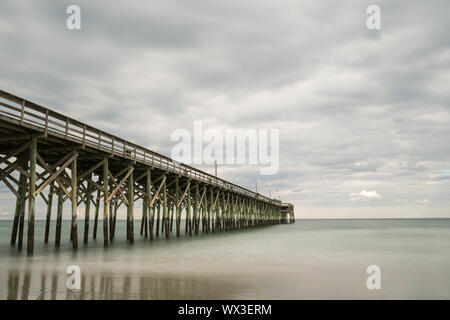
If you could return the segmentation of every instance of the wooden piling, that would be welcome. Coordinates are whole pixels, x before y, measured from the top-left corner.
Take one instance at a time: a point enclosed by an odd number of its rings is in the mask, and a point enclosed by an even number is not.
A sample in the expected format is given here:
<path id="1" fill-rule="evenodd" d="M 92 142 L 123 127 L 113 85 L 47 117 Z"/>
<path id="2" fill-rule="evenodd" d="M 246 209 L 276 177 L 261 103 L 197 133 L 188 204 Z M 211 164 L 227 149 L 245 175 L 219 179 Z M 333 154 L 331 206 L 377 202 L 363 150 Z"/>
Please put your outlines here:
<path id="1" fill-rule="evenodd" d="M 108 227 L 108 214 L 109 216 L 108 210 L 109 208 L 107 200 L 109 196 L 109 192 L 108 191 L 109 187 L 108 176 L 109 172 L 108 163 L 108 158 L 109 157 L 105 156 L 103 166 L 103 199 L 103 229 L 104 247 L 108 247 L 109 238 Z"/>
<path id="2" fill-rule="evenodd" d="M 134 243 L 134 220 L 133 216 L 134 202 L 134 190 L 133 173 L 131 173 L 128 178 L 128 208 L 127 223 L 127 227 L 130 245 Z"/>
<path id="3" fill-rule="evenodd" d="M 201 227 L 202 233 L 205 233 L 205 199 L 202 198 L 200 202 L 200 211 L 199 222 L 201 219 Z"/>
<path id="4" fill-rule="evenodd" d="M 111 235 L 111 241 L 114 240 L 115 236 L 116 224 L 117 217 L 117 213 L 119 205 L 118 206 L 118 201 L 116 198 L 115 200 L 113 216 L 112 232 Z"/>
<path id="5" fill-rule="evenodd" d="M 215 200 L 215 225 L 214 230 L 220 231 L 220 197 L 222 193 L 220 189 L 219 190 L 218 188 L 217 193 L 218 191 L 217 200 Z"/>
<path id="6" fill-rule="evenodd" d="M 30 179 L 29 192 L 28 215 L 28 226 L 27 249 L 27 255 L 33 255 L 34 247 L 34 230 L 35 208 L 35 196 L 34 194 L 36 190 L 36 165 L 37 143 L 37 139 L 34 135 L 32 138 L 32 142 L 30 146 L 30 165 L 29 169 Z"/>
<path id="7" fill-rule="evenodd" d="M 11 246 L 15 246 L 16 241 L 17 233 L 19 218 L 20 202 L 21 198 L 20 195 L 17 195 L 16 198 L 15 212 L 13 222 L 12 232 L 11 235 L 10 244 Z M 21 181 L 22 175 L 21 173 L 20 176 L 19 180 L 20 182 Z M 19 189 L 21 185 L 20 183 L 19 181 L 19 183 Z"/>
<path id="8" fill-rule="evenodd" d="M 52 182 L 50 186 L 47 203 L 47 210 L 46 221 L 45 230 L 44 243 L 48 244 L 49 234 L 50 224 L 51 218 L 52 202 L 54 190 L 54 182 Z"/>
<path id="9" fill-rule="evenodd" d="M 101 190 L 97 189 L 97 193 L 95 207 L 94 227 L 93 230 L 93 239 L 95 240 L 97 236 L 97 231 L 98 219 L 100 204 L 100 191 Z"/>
<path id="10" fill-rule="evenodd" d="M 156 236 L 158 239 L 159 235 L 159 231 L 160 219 L 160 215 L 161 203 L 162 202 L 158 201 L 157 214 L 156 221 L 157 219 L 156 224 Z"/>
<path id="11" fill-rule="evenodd" d="M 155 204 L 153 204 L 151 208 L 151 216 L 149 220 L 149 226 L 150 240 L 153 240 L 154 238 L 154 227 L 155 209 Z"/>
<path id="12" fill-rule="evenodd" d="M 78 243 L 77 222 L 77 198 L 78 194 L 77 191 L 77 158 L 74 158 L 74 159 L 71 164 L 72 186 L 71 198 L 72 204 L 71 209 L 72 207 L 72 224 L 71 222 L 72 238 L 73 250 L 77 250 L 78 248 Z"/>
<path id="13" fill-rule="evenodd" d="M 144 234 L 144 230 L 146 223 L 147 208 L 146 204 L 147 198 L 145 195 L 142 200 L 142 215 L 140 229 L 140 235 L 142 235 Z M 148 175 L 148 172 L 147 173 Z"/>
<path id="14" fill-rule="evenodd" d="M 11 240 L 10 242 L 11 246 L 15 246 L 16 242 L 17 234 L 20 224 L 22 227 L 22 236 L 23 234 L 23 216 L 27 186 L 27 178 L 24 173 L 20 173 L 19 180 L 19 186 L 18 195 L 16 198 L 15 214 L 14 216 L 13 227 L 11 235 Z"/>
<path id="15" fill-rule="evenodd" d="M 145 216 L 145 203 L 144 205 L 145 199 L 143 199 L 142 210 L 142 214 L 140 228 L 140 235 L 143 235 L 144 233 Z"/>
<path id="16" fill-rule="evenodd" d="M 165 227 L 165 235 L 166 239 L 169 239 L 169 220 L 168 216 L 167 199 L 167 185 L 164 181 L 163 194 L 163 212 Z"/>
<path id="17" fill-rule="evenodd" d="M 222 198 L 222 205 L 221 216 L 220 221 L 221 219 L 220 229 L 223 230 L 225 229 L 226 210 L 226 195 L 224 191 Z"/>
<path id="18" fill-rule="evenodd" d="M 195 186 L 194 197 L 193 215 L 193 219 L 194 231 L 197 236 L 198 234 L 197 217 L 198 213 L 199 201 L 199 185 L 197 182 Z"/>
<path id="19" fill-rule="evenodd" d="M 161 234 L 164 234 L 165 232 L 165 221 L 164 210 L 164 206 L 162 203 L 162 209 L 163 207 L 161 218 L 161 231 L 160 229 Z"/>
<path id="20" fill-rule="evenodd" d="M 192 227 L 190 215 L 191 205 L 191 198 L 190 185 L 187 186 L 186 203 L 186 230 L 190 237 L 191 235 L 192 237 Z"/>
<path id="21" fill-rule="evenodd" d="M 88 182 L 87 189 L 87 193 L 85 209 L 85 217 L 84 234 L 84 238 L 83 242 L 85 245 L 88 244 L 89 232 L 90 209 L 91 199 L 92 201 L 91 194 L 91 186 L 90 182 Z"/>
<path id="22" fill-rule="evenodd" d="M 148 238 L 148 225 L 147 221 L 148 215 L 148 209 L 147 211 L 148 206 L 147 202 L 147 198 L 144 196 L 142 203 L 142 209 L 143 213 L 142 214 L 141 229 L 145 229 L 143 231 L 145 239 L 146 238 Z M 141 233 L 142 235 L 142 232 Z"/>
<path id="23" fill-rule="evenodd" d="M 150 239 L 153 240 L 153 218 L 154 206 L 150 207 L 150 203 L 152 198 L 151 191 L 151 184 L 152 186 L 151 179 L 151 172 L 150 168 L 147 168 L 146 177 L 145 189 L 146 193 L 145 198 L 145 205 L 147 208 L 147 216 L 149 216 L 148 221 L 145 228 L 147 229 L 148 227 L 150 234 Z"/>
<path id="24" fill-rule="evenodd" d="M 180 195 L 179 181 L 178 177 L 176 177 L 175 184 L 175 200 L 176 220 L 176 237 L 179 237 L 180 235 L 181 214 L 181 204 L 177 204 L 179 203 L 181 194 Z"/>
<path id="25" fill-rule="evenodd" d="M 24 229 L 25 211 L 26 202 L 27 186 L 27 178 L 24 174 L 22 177 L 23 178 L 22 183 L 21 182 L 22 188 L 20 193 L 20 197 L 19 218 L 19 227 L 18 246 L 18 250 L 21 251 L 23 246 L 23 237 Z M 28 166 L 25 167 L 28 168 Z"/>
<path id="26" fill-rule="evenodd" d="M 174 208 L 173 202 L 171 202 L 169 207 L 170 217 L 170 232 L 172 232 L 173 228 L 174 212 L 175 211 Z"/>
<path id="27" fill-rule="evenodd" d="M 212 216 L 214 197 L 214 192 L 212 187 L 211 186 L 209 193 L 209 198 L 208 209 L 207 226 L 207 234 L 211 229 Z"/>
<path id="28" fill-rule="evenodd" d="M 58 197 L 57 212 L 57 216 L 55 232 L 55 247 L 60 247 L 61 232 L 62 224 L 63 200 L 63 192 L 61 188 L 58 188 Z"/>
<path id="29" fill-rule="evenodd" d="M 113 232 L 114 214 L 114 199 L 111 199 L 109 202 L 109 217 L 110 215 L 109 222 L 109 239 L 111 243 L 113 239 Z"/>

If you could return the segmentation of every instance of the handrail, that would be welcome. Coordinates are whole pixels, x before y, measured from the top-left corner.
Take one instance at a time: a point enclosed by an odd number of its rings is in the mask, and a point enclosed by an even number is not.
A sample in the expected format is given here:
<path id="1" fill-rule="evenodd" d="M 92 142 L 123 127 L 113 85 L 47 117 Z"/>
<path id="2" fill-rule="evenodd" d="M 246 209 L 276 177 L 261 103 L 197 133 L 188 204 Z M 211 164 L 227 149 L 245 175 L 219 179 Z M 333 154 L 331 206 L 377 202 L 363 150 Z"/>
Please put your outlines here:
<path id="1" fill-rule="evenodd" d="M 208 183 L 218 187 L 260 200 L 274 204 L 281 205 L 281 201 L 269 198 L 190 166 L 173 160 L 168 157 L 98 129 L 62 114 L 29 101 L 4 91 L 0 89 L 0 115 L 23 126 L 29 127 L 31 126 L 36 127 L 47 135 L 48 134 L 61 137 L 67 140 L 92 148 L 153 167 L 199 181 Z M 10 104 L 14 102 L 15 106 Z M 3 98 L 7 102 L 2 101 Z"/>

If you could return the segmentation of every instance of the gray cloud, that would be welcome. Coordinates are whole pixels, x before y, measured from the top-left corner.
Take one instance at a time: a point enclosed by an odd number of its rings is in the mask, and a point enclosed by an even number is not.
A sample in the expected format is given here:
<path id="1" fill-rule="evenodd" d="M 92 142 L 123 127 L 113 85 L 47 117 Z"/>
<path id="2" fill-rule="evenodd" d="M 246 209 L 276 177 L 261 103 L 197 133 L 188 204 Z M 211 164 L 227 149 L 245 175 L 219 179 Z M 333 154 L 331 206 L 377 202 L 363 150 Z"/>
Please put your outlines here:
<path id="1" fill-rule="evenodd" d="M 78 1 L 82 11 L 82 30 L 70 31 L 65 28 L 66 8 L 71 1 L 3 1 L 0 5 L 0 87 L 123 137 L 168 155 L 173 145 L 169 134 L 176 128 L 192 129 L 194 120 L 203 120 L 205 127 L 280 128 L 280 173 L 270 177 L 258 176 L 259 168 L 228 166 L 218 168 L 223 177 L 250 188 L 258 179 L 262 193 L 279 189 L 281 197 L 298 205 L 319 206 L 413 206 L 416 199 L 429 199 L 427 206 L 450 206 L 448 194 L 450 180 L 435 174 L 450 167 L 450 112 L 448 84 L 450 80 L 449 3 L 445 1 L 378 1 L 382 11 L 382 31 L 368 31 L 365 25 L 367 1 L 342 1 L 334 5 L 324 1 L 302 2 L 292 0 L 256 2 L 252 1 L 148 1 Z M 384 197 L 374 202 L 361 204 L 350 201 L 348 194 L 374 189 Z"/>

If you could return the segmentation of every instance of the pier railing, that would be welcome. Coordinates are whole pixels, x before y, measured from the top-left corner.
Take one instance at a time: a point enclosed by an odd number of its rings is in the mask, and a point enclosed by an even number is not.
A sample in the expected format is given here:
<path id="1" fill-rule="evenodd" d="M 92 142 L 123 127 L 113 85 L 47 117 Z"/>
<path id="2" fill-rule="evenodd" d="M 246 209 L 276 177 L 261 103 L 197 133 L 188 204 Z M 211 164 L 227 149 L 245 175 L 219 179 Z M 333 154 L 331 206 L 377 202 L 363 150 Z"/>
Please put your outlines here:
<path id="1" fill-rule="evenodd" d="M 281 205 L 280 201 L 262 195 L 185 164 L 173 160 L 168 157 L 108 133 L 49 109 L 4 91 L 0 90 L 0 119 L 39 131 L 47 135 L 51 135 L 88 147 L 110 154 L 124 158 L 150 166 L 164 171 L 173 173 L 235 192 L 247 196 L 275 204 Z"/>

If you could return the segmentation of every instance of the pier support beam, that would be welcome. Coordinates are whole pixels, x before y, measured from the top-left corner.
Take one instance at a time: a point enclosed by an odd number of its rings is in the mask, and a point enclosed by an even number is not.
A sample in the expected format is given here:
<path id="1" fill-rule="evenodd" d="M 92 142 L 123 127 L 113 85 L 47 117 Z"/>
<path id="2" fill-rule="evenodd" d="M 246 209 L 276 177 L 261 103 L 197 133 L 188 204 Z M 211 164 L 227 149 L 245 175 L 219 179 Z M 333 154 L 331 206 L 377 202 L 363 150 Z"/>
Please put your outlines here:
<path id="1" fill-rule="evenodd" d="M 108 202 L 109 206 L 109 241 L 112 242 L 113 240 L 113 232 L 114 214 L 114 198 Z"/>
<path id="2" fill-rule="evenodd" d="M 16 201 L 16 206 L 12 232 L 11 239 L 11 245 L 14 246 L 16 242 L 17 232 L 19 236 L 18 245 L 18 250 L 22 250 L 23 236 L 24 218 L 25 204 L 27 188 L 27 177 L 24 173 L 20 173 L 18 191 L 18 195 Z M 27 166 L 24 166 L 24 169 L 27 169 Z"/>
<path id="3" fill-rule="evenodd" d="M 35 208 L 35 202 L 36 180 L 36 165 L 37 143 L 37 139 L 34 135 L 32 138 L 32 142 L 30 146 L 30 163 L 29 172 L 30 178 L 29 193 L 28 216 L 28 226 L 27 249 L 27 255 L 33 255 L 34 247 L 34 230 Z"/>
<path id="4" fill-rule="evenodd" d="M 145 227 L 144 225 L 145 231 L 144 230 L 146 239 L 148 237 L 150 222 L 151 216 L 150 218 L 151 212 L 150 214 L 151 209 L 150 205 L 151 199 L 151 172 L 150 168 L 147 168 L 146 176 L 145 189 L 146 194 L 144 195 L 143 206 L 145 206 L 145 222 L 144 220 Z"/>
<path id="5" fill-rule="evenodd" d="M 24 234 L 25 209 L 26 204 L 27 190 L 28 186 L 27 185 L 27 178 L 24 174 L 23 179 L 23 186 L 21 194 L 21 199 L 19 213 L 19 229 L 18 246 L 18 250 L 21 251 L 22 250 Z"/>
<path id="6" fill-rule="evenodd" d="M 110 233 L 111 235 L 110 240 L 113 241 L 115 237 L 116 224 L 117 216 L 117 212 L 119 207 L 118 200 L 116 197 L 114 201 L 114 205 L 113 218 L 112 216 L 113 221 L 112 225 L 112 229 Z"/>
<path id="7" fill-rule="evenodd" d="M 133 213 L 134 207 L 134 190 L 133 173 L 131 173 L 128 178 L 128 204 L 127 225 L 127 233 L 130 244 L 134 244 L 134 211 Z"/>
<path id="8" fill-rule="evenodd" d="M 149 206 L 149 210 L 151 210 L 151 215 L 149 221 L 149 226 L 150 240 L 153 240 L 154 238 L 154 226 L 155 210 L 156 208 L 154 203 L 152 206 Z"/>
<path id="9" fill-rule="evenodd" d="M 142 202 L 142 206 L 143 214 L 142 221 L 143 225 L 142 226 L 144 230 L 143 229 L 144 237 L 147 238 L 148 238 L 148 205 L 146 196 L 144 196 Z"/>
<path id="10" fill-rule="evenodd" d="M 98 219 L 100 204 L 100 189 L 98 189 L 97 192 L 96 200 L 95 205 L 95 213 L 94 222 L 93 235 L 93 239 L 95 240 L 97 236 L 97 231 Z"/>
<path id="11" fill-rule="evenodd" d="M 13 224 L 11 236 L 10 243 L 11 246 L 15 246 L 17 235 L 18 226 L 19 218 L 20 200 L 21 202 L 20 190 L 22 185 L 23 184 L 19 182 L 19 187 L 18 186 L 19 191 L 19 195 L 16 196 L 16 201 L 15 212 L 13 220 Z M 20 176 L 19 181 L 22 181 L 22 174 L 20 174 Z"/>
<path id="12" fill-rule="evenodd" d="M 167 202 L 167 184 L 168 183 L 164 182 L 163 193 L 163 211 L 165 230 L 165 235 L 166 239 L 169 239 L 169 220 Z"/>
<path id="13" fill-rule="evenodd" d="M 154 208 L 151 202 L 152 200 L 151 187 L 152 189 L 151 176 L 151 169 L 147 168 L 146 180 L 145 187 L 146 195 L 144 196 L 146 200 L 145 203 L 146 208 L 147 206 L 147 211 L 148 223 L 145 227 L 149 229 L 149 236 L 152 241 L 153 239 L 153 212 L 154 212 L 153 208 Z"/>
<path id="14" fill-rule="evenodd" d="M 190 215 L 191 205 L 191 197 L 190 184 L 189 182 L 187 186 L 186 203 L 186 234 L 192 235 L 192 227 Z"/>
<path id="15" fill-rule="evenodd" d="M 92 192 L 91 187 L 92 189 L 90 182 L 88 182 L 87 188 L 87 192 L 85 208 L 85 216 L 84 235 L 84 241 L 83 239 L 84 244 L 87 244 L 88 243 L 89 231 L 90 209 L 90 205 L 92 200 L 91 193 Z"/>
<path id="16" fill-rule="evenodd" d="M 142 200 L 142 213 L 140 229 L 140 235 L 144 235 L 144 228 L 146 224 L 146 208 L 147 208 L 145 203 L 146 199 L 145 195 Z"/>
<path id="17" fill-rule="evenodd" d="M 109 172 L 108 163 L 108 158 L 109 157 L 105 156 L 103 167 L 103 221 L 103 231 L 104 243 L 104 247 L 108 246 L 109 239 L 108 228 L 108 208 L 109 210 L 108 201 L 109 193 L 108 191 L 109 187 L 108 176 Z"/>
<path id="18" fill-rule="evenodd" d="M 181 201 L 180 197 L 181 197 L 179 185 L 179 179 L 177 176 L 175 183 L 175 200 L 176 220 L 176 237 L 179 237 L 180 235 L 181 212 Z"/>
<path id="19" fill-rule="evenodd" d="M 169 208 L 170 216 L 170 231 L 169 229 L 170 233 L 171 233 L 173 229 L 173 220 L 175 211 L 174 209 L 174 205 L 172 201 L 171 200 Z"/>
<path id="20" fill-rule="evenodd" d="M 161 203 L 161 201 L 158 201 L 157 209 L 156 226 L 156 237 L 159 238 L 159 233 L 160 219 Z"/>
<path id="21" fill-rule="evenodd" d="M 199 204 L 199 187 L 198 183 L 196 183 L 194 191 L 194 198 L 193 217 L 193 225 L 195 232 L 196 235 L 198 235 L 198 229 L 197 220 Z"/>
<path id="22" fill-rule="evenodd" d="M 77 220 L 77 195 L 78 197 L 77 190 L 77 158 L 74 158 L 71 165 L 71 173 L 72 185 L 71 200 L 72 204 L 71 208 L 72 208 L 71 212 L 72 218 L 71 226 L 72 234 L 72 238 L 73 250 L 77 250 L 78 248 L 78 243 Z"/>
<path id="23" fill-rule="evenodd" d="M 57 216 L 55 232 L 55 247 L 59 248 L 60 246 L 61 232 L 62 222 L 63 202 L 63 192 L 61 188 L 58 188 L 58 197 L 57 212 Z"/>
<path id="24" fill-rule="evenodd" d="M 214 195 L 214 191 L 212 187 L 210 187 L 209 194 L 209 201 L 207 201 L 208 203 L 208 208 L 207 225 L 206 232 L 207 234 L 210 230 L 211 226 L 211 220 L 214 218 L 212 217 L 213 211 Z"/>
<path id="25" fill-rule="evenodd" d="M 45 230 L 44 243 L 48 244 L 49 233 L 51 217 L 52 203 L 53 196 L 54 190 L 54 182 L 52 182 L 50 186 L 47 203 L 47 210 L 46 221 Z"/>

